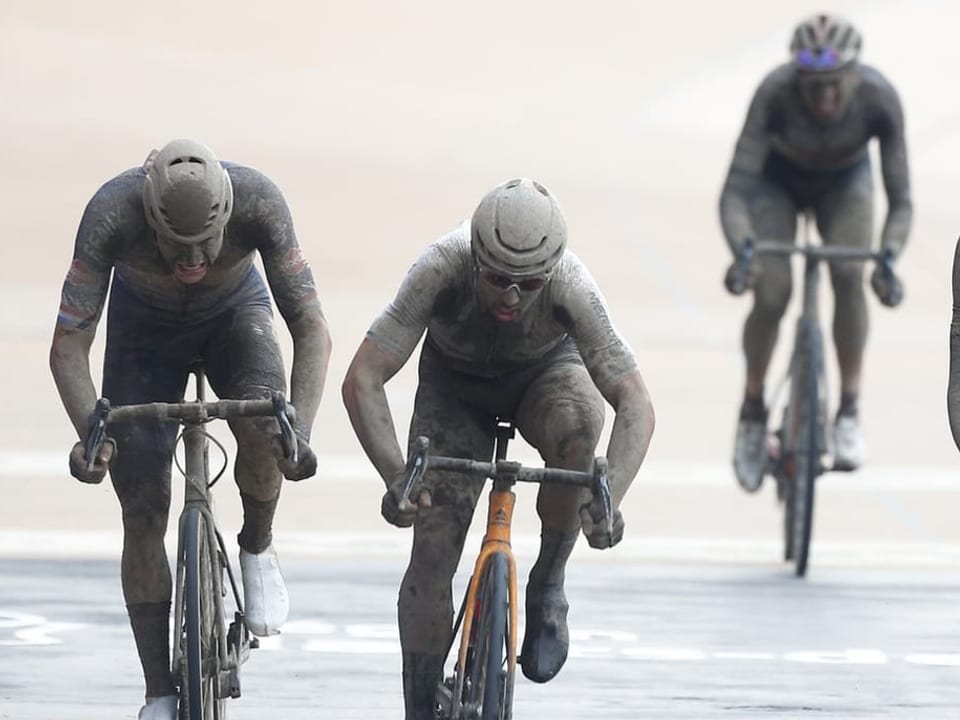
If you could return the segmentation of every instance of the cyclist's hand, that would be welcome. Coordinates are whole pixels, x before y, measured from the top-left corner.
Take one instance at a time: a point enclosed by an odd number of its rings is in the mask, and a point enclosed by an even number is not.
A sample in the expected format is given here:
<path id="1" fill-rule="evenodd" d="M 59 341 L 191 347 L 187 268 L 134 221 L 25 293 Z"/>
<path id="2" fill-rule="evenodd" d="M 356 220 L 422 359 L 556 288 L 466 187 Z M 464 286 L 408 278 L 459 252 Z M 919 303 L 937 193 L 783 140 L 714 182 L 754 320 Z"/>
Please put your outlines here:
<path id="1" fill-rule="evenodd" d="M 878 263 L 871 274 L 870 283 L 874 292 L 883 305 L 889 307 L 896 307 L 903 300 L 904 292 L 902 283 L 893 270 L 893 259 L 891 254 L 885 260 Z"/>
<path id="2" fill-rule="evenodd" d="M 87 461 L 84 442 L 77 442 L 71 450 L 69 458 L 69 466 L 71 475 L 82 482 L 90 484 L 98 484 L 103 480 L 111 462 L 116 453 L 116 445 L 114 439 L 107 436 L 99 449 L 92 469 L 87 469 L 88 461 Z"/>
<path id="3" fill-rule="evenodd" d="M 293 481 L 299 481 L 316 475 L 318 462 L 314 452 L 306 440 L 298 432 L 296 436 L 297 444 L 297 463 L 291 462 L 282 449 L 283 444 L 278 437 L 276 441 L 278 447 L 277 458 L 278 467 L 286 479 Z"/>
<path id="4" fill-rule="evenodd" d="M 612 526 L 612 531 L 608 534 L 604 520 L 604 512 L 602 504 L 597 498 L 589 503 L 582 506 L 580 510 L 580 516 L 583 532 L 587 539 L 590 546 L 594 548 L 601 549 L 613 547 L 622 540 L 625 525 L 621 511 L 613 509 Z"/>
<path id="5" fill-rule="evenodd" d="M 759 274 L 759 268 L 754 260 L 752 243 L 748 243 L 741 254 L 737 256 L 726 272 L 724 278 L 724 285 L 731 294 L 738 296 L 754 286 Z"/>
<path id="6" fill-rule="evenodd" d="M 406 474 L 406 470 L 402 470 L 396 474 L 391 484 L 383 496 L 381 503 L 381 514 L 387 522 L 397 527 L 404 528 L 412 525 L 420 508 L 430 508 L 432 503 L 429 491 L 423 488 L 419 493 L 419 497 L 410 511 L 401 511 L 399 505 L 404 489 Z"/>

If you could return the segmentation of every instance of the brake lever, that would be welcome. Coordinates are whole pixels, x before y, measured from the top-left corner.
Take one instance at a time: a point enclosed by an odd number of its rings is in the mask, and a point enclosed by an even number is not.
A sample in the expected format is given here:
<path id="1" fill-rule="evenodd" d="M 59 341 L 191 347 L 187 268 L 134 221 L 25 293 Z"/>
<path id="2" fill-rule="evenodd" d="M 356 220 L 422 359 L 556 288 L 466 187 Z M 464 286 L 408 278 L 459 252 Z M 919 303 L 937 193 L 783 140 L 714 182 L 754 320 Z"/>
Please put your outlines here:
<path id="1" fill-rule="evenodd" d="M 424 436 L 420 436 L 415 439 L 408 458 L 403 487 L 398 503 L 398 509 L 402 512 L 411 512 L 418 507 L 409 500 L 415 485 L 419 481 L 426 469 L 428 462 L 427 452 L 429 448 L 429 439 Z"/>
<path id="2" fill-rule="evenodd" d="M 298 461 L 298 442 L 290 418 L 290 414 L 293 409 L 287 402 L 283 393 L 274 391 L 271 395 L 274 412 L 280 428 L 280 438 L 285 457 L 295 465 Z"/>
<path id="3" fill-rule="evenodd" d="M 604 517 L 604 528 L 608 537 L 612 537 L 613 527 L 613 518 L 612 497 L 609 484 L 608 465 L 607 459 L 603 457 L 599 457 L 595 459 L 594 475 L 594 486 L 593 490 L 595 497 L 599 497 L 603 511 Z"/>
<path id="4" fill-rule="evenodd" d="M 91 425 L 85 443 L 86 471 L 93 471 L 97 457 L 106 437 L 107 420 L 110 410 L 110 401 L 106 398 L 100 398 L 97 402 L 91 420 Z"/>

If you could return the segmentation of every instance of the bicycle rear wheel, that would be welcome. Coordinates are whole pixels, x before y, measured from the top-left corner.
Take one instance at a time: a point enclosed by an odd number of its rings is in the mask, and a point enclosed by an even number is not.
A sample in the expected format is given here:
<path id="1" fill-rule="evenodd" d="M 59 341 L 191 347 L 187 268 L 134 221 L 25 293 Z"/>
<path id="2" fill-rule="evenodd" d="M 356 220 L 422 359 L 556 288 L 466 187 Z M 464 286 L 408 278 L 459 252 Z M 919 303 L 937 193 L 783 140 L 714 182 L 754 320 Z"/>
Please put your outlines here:
<path id="1" fill-rule="evenodd" d="M 468 653 L 463 703 L 466 717 L 475 717 L 481 720 L 508 720 L 512 714 L 511 706 L 513 678 L 509 676 L 508 650 L 509 636 L 509 560 L 504 553 L 497 552 L 491 555 L 487 562 L 475 612 L 472 631 L 472 646 Z"/>
<path id="2" fill-rule="evenodd" d="M 181 720 L 222 720 L 225 716 L 225 701 L 219 698 L 220 640 L 223 635 L 222 624 L 222 612 L 218 612 L 219 597 L 216 592 L 213 573 L 221 571 L 217 547 L 211 544 L 209 522 L 199 508 L 187 508 L 183 526 L 183 562 L 185 567 L 183 596 L 184 600 L 183 626 L 181 636 L 183 647 L 183 660 L 181 690 Z"/>

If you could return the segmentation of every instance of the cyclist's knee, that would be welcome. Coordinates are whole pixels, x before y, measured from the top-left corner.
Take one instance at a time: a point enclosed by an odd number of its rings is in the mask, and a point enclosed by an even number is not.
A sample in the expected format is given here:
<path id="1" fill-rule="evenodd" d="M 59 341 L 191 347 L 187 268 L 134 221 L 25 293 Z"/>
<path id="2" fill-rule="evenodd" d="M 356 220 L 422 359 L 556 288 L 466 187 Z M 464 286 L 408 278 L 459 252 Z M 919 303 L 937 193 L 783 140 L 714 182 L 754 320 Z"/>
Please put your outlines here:
<path id="1" fill-rule="evenodd" d="M 603 408 L 588 400 L 561 399 L 551 404 L 549 411 L 543 415 L 543 436 L 542 447 L 538 448 L 549 464 L 563 467 L 581 466 L 592 458 L 603 426 Z"/>
<path id="2" fill-rule="evenodd" d="M 830 275 L 833 288 L 837 296 L 852 296 L 858 294 L 864 294 L 863 281 L 863 262 L 842 262 L 830 264 Z"/>
<path id="3" fill-rule="evenodd" d="M 134 540 L 141 539 L 147 541 L 164 537 L 167 528 L 169 504 L 165 503 L 153 506 L 139 499 L 135 500 L 128 500 L 122 507 L 122 519 L 124 532 L 126 537 Z"/>

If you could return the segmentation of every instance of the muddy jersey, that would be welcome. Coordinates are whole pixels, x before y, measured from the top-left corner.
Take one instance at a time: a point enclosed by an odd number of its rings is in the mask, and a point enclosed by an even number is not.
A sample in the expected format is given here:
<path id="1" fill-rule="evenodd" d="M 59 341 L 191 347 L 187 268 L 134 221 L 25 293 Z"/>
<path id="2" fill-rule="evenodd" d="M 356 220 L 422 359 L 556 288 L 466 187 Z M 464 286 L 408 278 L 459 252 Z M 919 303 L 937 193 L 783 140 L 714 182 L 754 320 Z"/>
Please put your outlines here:
<path id="1" fill-rule="evenodd" d="M 64 284 L 58 323 L 64 329 L 83 329 L 97 325 L 110 282 L 111 270 L 129 293 L 154 312 L 158 322 L 191 323 L 208 320 L 255 291 L 258 280 L 254 260 L 256 251 L 260 253 L 271 289 L 280 312 L 289 323 L 295 320 L 304 304 L 316 302 L 316 290 L 312 274 L 297 243 L 288 206 L 276 185 L 255 169 L 224 162 L 234 190 L 234 208 L 225 229 L 222 250 L 204 277 L 194 285 L 180 282 L 160 254 L 155 236 L 145 217 L 142 196 L 145 174 L 142 168 L 130 169 L 104 184 L 86 206 L 77 234 L 72 264 Z"/>
<path id="2" fill-rule="evenodd" d="M 762 81 L 751 102 L 743 129 L 739 138 L 721 198 L 721 221 L 727 241 L 736 249 L 747 238 L 757 239 L 750 214 L 752 192 L 769 166 L 768 161 L 774 156 L 779 167 L 791 166 L 802 172 L 818 174 L 842 171 L 867 158 L 869 140 L 878 138 L 884 185 L 888 200 L 888 212 L 881 239 L 882 246 L 899 252 L 905 244 L 912 215 L 903 113 L 898 93 L 880 72 L 870 66 L 858 65 L 860 79 L 843 117 L 829 124 L 818 122 L 806 108 L 799 89 L 796 69 L 789 63 L 775 69 Z"/>
<path id="3" fill-rule="evenodd" d="M 495 377 L 537 362 L 571 337 L 595 382 L 603 388 L 636 366 L 633 354 L 614 329 L 604 300 L 595 282 L 581 262 L 569 250 L 565 253 L 536 300 L 515 322 L 499 322 L 478 303 L 476 287 L 477 275 L 470 247 L 469 224 L 465 223 L 428 247 L 409 271 L 393 301 L 373 324 L 367 335 L 386 350 L 404 359 L 409 357 L 426 328 L 426 342 L 439 352 L 453 369 L 481 377 Z"/>

